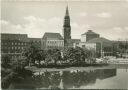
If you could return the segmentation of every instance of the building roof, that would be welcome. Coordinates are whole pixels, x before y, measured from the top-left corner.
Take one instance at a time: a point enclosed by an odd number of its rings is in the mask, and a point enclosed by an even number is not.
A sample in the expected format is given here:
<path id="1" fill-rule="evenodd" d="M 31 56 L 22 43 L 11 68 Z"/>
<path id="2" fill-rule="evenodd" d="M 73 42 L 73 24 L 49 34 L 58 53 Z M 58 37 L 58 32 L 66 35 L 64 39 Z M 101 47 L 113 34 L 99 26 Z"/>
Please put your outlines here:
<path id="1" fill-rule="evenodd" d="M 91 30 L 89 30 L 83 34 L 81 35 L 93 34 L 95 34 L 100 35 L 96 33 Z"/>
<path id="2" fill-rule="evenodd" d="M 89 43 L 101 43 L 105 45 L 105 46 L 112 45 L 113 42 L 105 38 L 101 37 L 97 38 L 95 38 L 88 41 L 86 42 Z"/>
<path id="3" fill-rule="evenodd" d="M 63 40 L 63 37 L 59 34 L 61 33 L 56 33 L 46 32 L 43 37 L 43 39 L 48 39 L 48 38 L 52 39 L 56 39 Z"/>
<path id="4" fill-rule="evenodd" d="M 29 38 L 27 39 L 31 42 L 32 40 L 33 42 L 37 41 L 41 41 L 41 38 Z"/>
<path id="5" fill-rule="evenodd" d="M 1 40 L 13 40 L 24 41 L 28 41 L 28 37 L 27 34 L 13 34 L 5 33 L 1 33 Z"/>

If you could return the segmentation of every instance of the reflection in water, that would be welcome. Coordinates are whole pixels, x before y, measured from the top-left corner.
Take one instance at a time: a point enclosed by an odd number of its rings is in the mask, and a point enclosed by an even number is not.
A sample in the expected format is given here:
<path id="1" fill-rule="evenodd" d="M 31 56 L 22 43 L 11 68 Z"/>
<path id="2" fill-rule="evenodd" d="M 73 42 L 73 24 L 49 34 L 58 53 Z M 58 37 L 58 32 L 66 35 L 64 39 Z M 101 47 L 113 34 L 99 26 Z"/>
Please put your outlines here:
<path id="1" fill-rule="evenodd" d="M 86 70 L 82 71 L 78 70 L 66 71 L 49 71 L 51 72 L 46 71 L 41 74 L 42 75 L 37 75 L 33 76 L 35 81 L 34 81 L 38 89 L 39 88 L 62 88 L 60 89 L 67 88 L 80 88 L 78 87 L 83 86 L 92 85 L 96 83 L 96 79 L 100 79 L 101 80 L 111 77 L 116 76 L 116 69 L 99 69 L 95 70 Z"/>

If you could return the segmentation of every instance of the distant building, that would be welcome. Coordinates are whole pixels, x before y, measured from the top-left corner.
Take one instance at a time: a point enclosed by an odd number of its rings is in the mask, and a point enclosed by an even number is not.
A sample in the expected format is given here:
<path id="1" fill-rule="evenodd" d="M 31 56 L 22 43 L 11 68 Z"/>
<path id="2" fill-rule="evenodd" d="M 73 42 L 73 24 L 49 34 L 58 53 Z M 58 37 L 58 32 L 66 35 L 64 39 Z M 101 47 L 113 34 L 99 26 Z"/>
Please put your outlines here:
<path id="1" fill-rule="evenodd" d="M 96 43 L 89 43 L 82 42 L 78 43 L 74 43 L 74 47 L 77 47 L 86 48 L 90 50 L 92 49 L 96 50 Z"/>
<path id="2" fill-rule="evenodd" d="M 74 43 L 77 44 L 75 43 L 80 43 L 80 39 L 69 39 L 68 42 L 68 47 L 74 47 Z"/>
<path id="3" fill-rule="evenodd" d="M 113 42 L 109 40 L 102 37 L 99 37 L 100 35 L 96 33 L 91 30 L 87 30 L 89 31 L 81 35 L 81 42 L 77 43 L 74 43 L 74 47 L 79 46 L 77 47 L 85 48 L 90 50 L 94 50 L 96 53 L 97 57 L 104 56 L 113 56 L 113 52 L 114 54 L 113 49 Z"/>
<path id="4" fill-rule="evenodd" d="M 81 35 L 81 42 L 86 42 L 90 40 L 95 38 L 99 38 L 100 36 L 100 35 L 96 33 L 91 30 L 88 30 L 88 32 L 85 32 L 85 33 Z"/>
<path id="5" fill-rule="evenodd" d="M 19 58 L 21 57 L 21 54 L 24 49 L 27 48 L 28 44 L 28 39 L 27 34 L 10 34 L 2 33 L 1 36 L 1 55 L 10 55 L 12 59 Z"/>
<path id="6" fill-rule="evenodd" d="M 41 38 L 28 38 L 29 44 L 29 45 L 33 45 L 39 49 L 41 49 Z"/>
<path id="7" fill-rule="evenodd" d="M 95 38 L 91 40 L 90 40 L 86 43 L 96 43 L 100 45 L 100 46 L 101 51 L 100 49 L 101 52 L 100 53 L 102 54 L 100 55 L 107 56 L 113 56 L 113 52 L 114 54 L 113 49 L 113 42 L 105 38 L 101 37 L 97 38 Z"/>
<path id="8" fill-rule="evenodd" d="M 41 40 L 41 49 L 51 49 L 55 48 L 59 49 L 63 49 L 64 45 L 64 41 L 62 35 L 61 37 L 60 33 L 47 33 L 49 32 L 45 33 L 42 39 Z"/>
<path id="9" fill-rule="evenodd" d="M 85 42 L 81 42 L 79 43 L 74 43 L 74 48 L 77 47 L 81 47 L 81 48 L 90 50 L 94 51 L 95 54 L 96 52 L 96 57 L 100 57 L 101 53 L 101 45 L 98 43 L 91 43 Z"/>
<path id="10" fill-rule="evenodd" d="M 119 57 L 125 57 L 123 58 L 128 57 L 128 40 L 122 41 L 124 40 L 120 40 L 118 41 L 113 41 L 114 46 L 114 50 L 118 58 Z"/>

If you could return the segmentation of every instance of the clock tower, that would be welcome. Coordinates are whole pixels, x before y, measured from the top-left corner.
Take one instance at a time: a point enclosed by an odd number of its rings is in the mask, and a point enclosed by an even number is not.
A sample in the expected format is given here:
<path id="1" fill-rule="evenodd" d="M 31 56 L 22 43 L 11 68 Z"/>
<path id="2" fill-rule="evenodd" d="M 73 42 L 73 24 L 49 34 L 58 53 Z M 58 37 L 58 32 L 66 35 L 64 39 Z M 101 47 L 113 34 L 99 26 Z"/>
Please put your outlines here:
<path id="1" fill-rule="evenodd" d="M 71 32 L 70 19 L 68 7 L 67 5 L 66 9 L 66 13 L 64 19 L 63 32 L 64 43 L 64 47 L 68 47 L 68 40 L 71 39 Z"/>

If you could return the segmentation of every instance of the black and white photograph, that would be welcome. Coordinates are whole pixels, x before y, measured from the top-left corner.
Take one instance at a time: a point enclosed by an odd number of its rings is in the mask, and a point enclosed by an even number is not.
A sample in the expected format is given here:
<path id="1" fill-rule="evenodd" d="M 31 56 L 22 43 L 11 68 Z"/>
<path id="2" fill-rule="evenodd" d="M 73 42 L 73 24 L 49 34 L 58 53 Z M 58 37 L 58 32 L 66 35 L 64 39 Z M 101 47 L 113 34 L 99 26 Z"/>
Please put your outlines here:
<path id="1" fill-rule="evenodd" d="M 77 90 L 82 89 L 84 90 L 89 89 L 98 90 L 102 89 L 107 90 L 113 89 L 114 90 L 128 90 L 128 0 L 1 0 L 0 3 L 1 10 L 0 27 L 0 44 L 1 72 L 1 90 L 29 90 L 33 89 L 38 90 L 64 90 L 75 89 Z"/>

